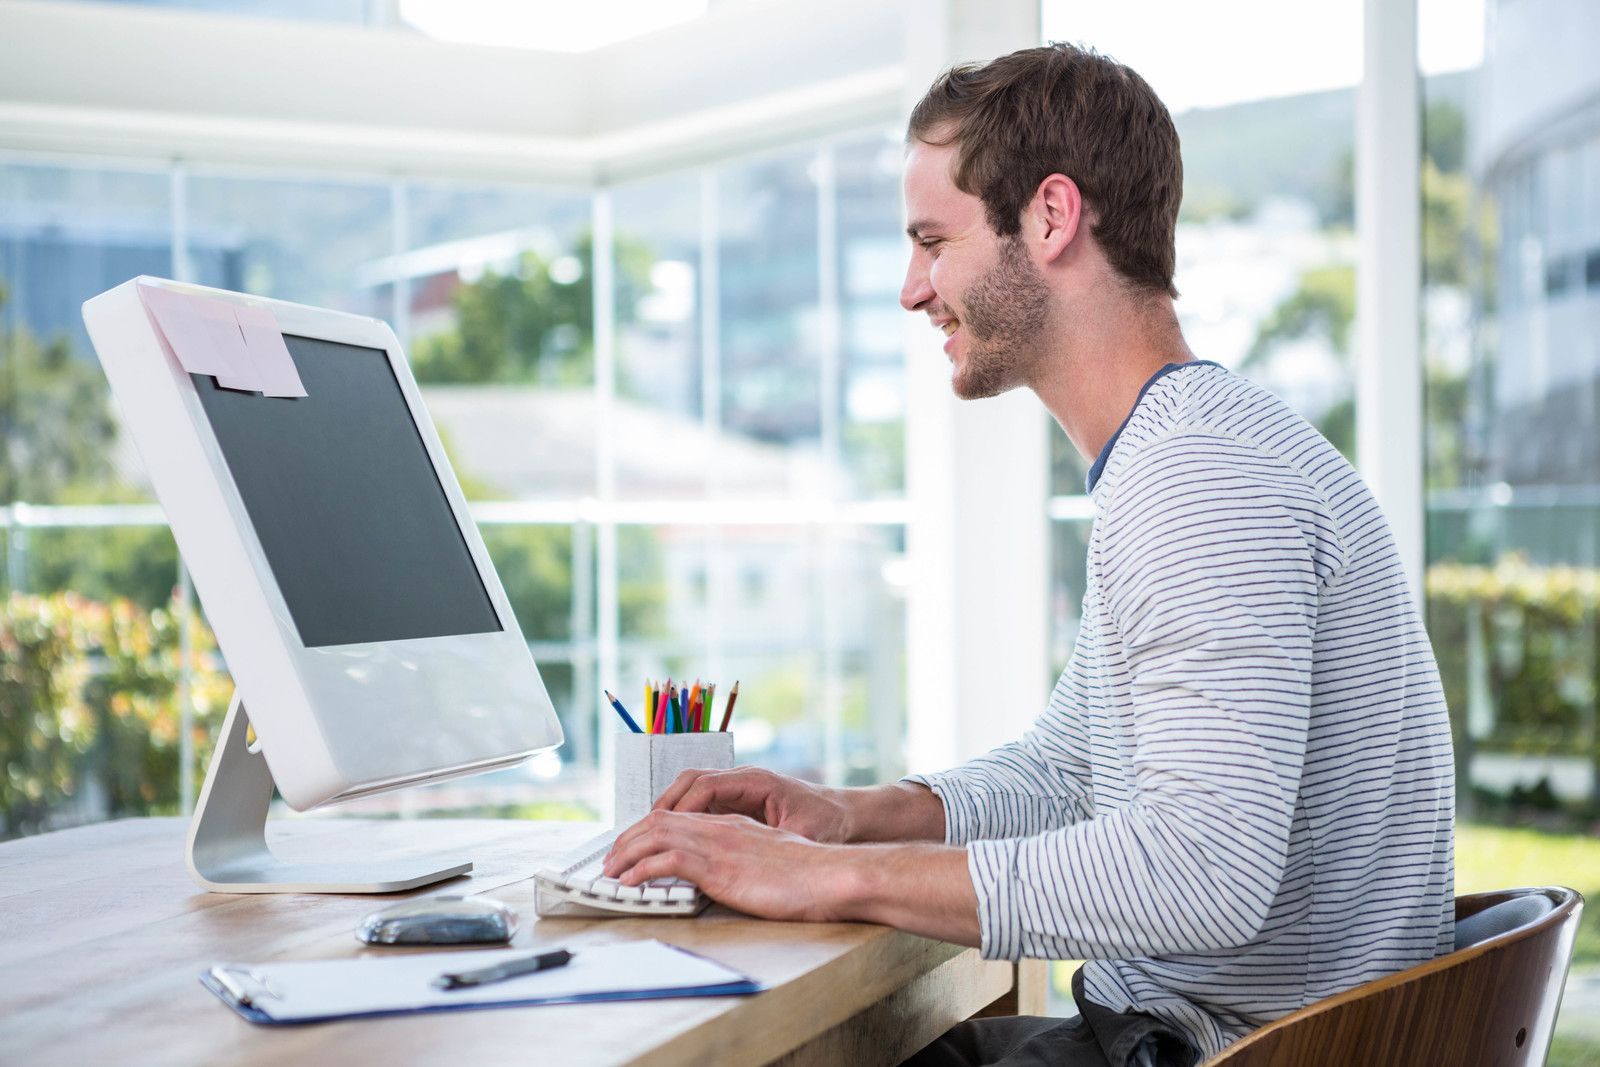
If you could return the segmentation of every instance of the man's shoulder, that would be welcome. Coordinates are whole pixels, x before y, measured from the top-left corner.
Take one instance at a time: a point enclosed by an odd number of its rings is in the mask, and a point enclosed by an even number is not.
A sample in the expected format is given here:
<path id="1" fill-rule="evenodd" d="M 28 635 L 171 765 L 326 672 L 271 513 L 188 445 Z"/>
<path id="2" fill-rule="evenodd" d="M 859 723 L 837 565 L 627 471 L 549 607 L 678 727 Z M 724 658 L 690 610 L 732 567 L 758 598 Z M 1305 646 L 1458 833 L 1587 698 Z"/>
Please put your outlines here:
<path id="1" fill-rule="evenodd" d="M 1149 488 L 1152 477 L 1167 482 L 1159 473 L 1178 465 L 1197 477 L 1208 469 L 1262 482 L 1265 487 L 1296 493 L 1297 486 L 1317 496 L 1325 495 L 1327 485 L 1355 475 L 1353 469 L 1316 428 L 1269 390 L 1216 364 L 1196 362 L 1156 380 L 1125 425 L 1104 469 L 1097 494 L 1107 505 L 1123 488 Z"/>

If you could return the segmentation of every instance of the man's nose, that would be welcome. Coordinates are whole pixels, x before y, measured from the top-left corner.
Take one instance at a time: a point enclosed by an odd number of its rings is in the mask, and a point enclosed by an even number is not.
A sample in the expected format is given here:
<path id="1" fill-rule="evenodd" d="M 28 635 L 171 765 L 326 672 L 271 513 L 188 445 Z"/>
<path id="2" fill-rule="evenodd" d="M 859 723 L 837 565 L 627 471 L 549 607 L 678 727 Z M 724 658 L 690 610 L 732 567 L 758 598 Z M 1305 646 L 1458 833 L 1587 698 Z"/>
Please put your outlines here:
<path id="1" fill-rule="evenodd" d="M 900 295 L 900 304 L 905 310 L 913 312 L 919 310 L 936 295 L 931 286 L 926 269 L 920 264 L 917 256 L 913 254 Z"/>

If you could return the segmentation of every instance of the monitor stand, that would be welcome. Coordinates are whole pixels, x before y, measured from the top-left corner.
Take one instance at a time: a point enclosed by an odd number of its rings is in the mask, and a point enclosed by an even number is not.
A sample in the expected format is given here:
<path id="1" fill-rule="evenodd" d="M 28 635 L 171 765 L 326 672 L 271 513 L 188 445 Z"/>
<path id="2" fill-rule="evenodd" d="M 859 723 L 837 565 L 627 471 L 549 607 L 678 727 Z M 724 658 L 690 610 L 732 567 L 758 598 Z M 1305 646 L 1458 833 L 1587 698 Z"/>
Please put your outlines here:
<path id="1" fill-rule="evenodd" d="M 236 690 L 226 716 L 191 823 L 187 845 L 187 860 L 191 875 L 206 890 L 228 893 L 385 893 L 403 891 L 471 872 L 471 861 L 439 866 L 439 859 L 424 856 L 404 859 L 305 864 L 284 862 L 274 855 L 266 841 L 265 828 L 275 785 L 263 754 L 249 750 L 246 740 L 248 716 Z"/>

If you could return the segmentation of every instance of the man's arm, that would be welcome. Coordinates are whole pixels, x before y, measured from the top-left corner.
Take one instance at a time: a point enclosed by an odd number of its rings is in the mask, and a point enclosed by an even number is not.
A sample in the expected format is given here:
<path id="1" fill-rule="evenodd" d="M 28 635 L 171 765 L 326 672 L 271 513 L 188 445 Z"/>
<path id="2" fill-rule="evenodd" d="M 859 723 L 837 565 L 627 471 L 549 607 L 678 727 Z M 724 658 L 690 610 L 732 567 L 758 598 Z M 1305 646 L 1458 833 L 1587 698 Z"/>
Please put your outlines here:
<path id="1" fill-rule="evenodd" d="M 1088 769 L 1087 733 L 1078 717 L 1084 695 L 1077 689 L 1079 673 L 1070 667 L 1062 676 L 1043 715 L 1025 736 L 951 770 L 875 787 L 835 788 L 813 784 L 752 766 L 723 771 L 692 770 L 682 773 L 654 804 L 655 810 L 742 815 L 823 843 L 932 841 L 959 844 L 978 839 L 1028 836 L 1086 820 L 1094 816 Z"/>
<path id="2" fill-rule="evenodd" d="M 1309 726 L 1315 624 L 1320 580 L 1312 541 L 1327 524 L 1324 502 L 1280 462 L 1246 442 L 1196 430 L 1150 443 L 1127 462 L 1103 520 L 1098 548 L 1103 637 L 1098 657 L 1127 680 L 1111 693 L 1107 714 L 1126 714 L 1129 776 L 1110 783 L 1093 819 L 1026 839 L 973 841 L 968 848 L 985 954 L 1003 958 L 1121 958 L 1229 950 L 1257 938 L 1283 885 Z"/>

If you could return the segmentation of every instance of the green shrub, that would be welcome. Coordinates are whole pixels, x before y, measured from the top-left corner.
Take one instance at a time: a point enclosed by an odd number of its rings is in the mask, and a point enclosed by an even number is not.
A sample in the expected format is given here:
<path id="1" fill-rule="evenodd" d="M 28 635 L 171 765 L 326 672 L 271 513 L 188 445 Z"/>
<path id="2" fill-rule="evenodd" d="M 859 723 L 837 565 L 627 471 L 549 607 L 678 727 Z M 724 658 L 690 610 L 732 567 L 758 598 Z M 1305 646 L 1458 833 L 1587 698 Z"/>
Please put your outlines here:
<path id="1" fill-rule="evenodd" d="M 81 652 L 86 643 L 78 601 L 66 595 L 47 598 L 12 596 L 4 603 L 0 620 L 0 766 L 0 827 L 12 834 L 40 829 L 51 811 L 76 792 L 79 768 L 94 739 L 93 719 L 81 698 L 89 664 Z"/>
<path id="2" fill-rule="evenodd" d="M 1531 565 L 1523 556 L 1507 554 L 1492 567 L 1442 563 L 1429 568 L 1426 578 L 1429 630 L 1450 707 L 1456 745 L 1459 781 L 1466 785 L 1466 765 L 1475 750 L 1542 755 L 1576 756 L 1592 760 L 1600 773 L 1600 739 L 1597 735 L 1596 698 L 1600 683 L 1600 568 Z"/>
<path id="3" fill-rule="evenodd" d="M 0 756 L 6 771 L 0 779 L 0 832 L 8 836 L 40 830 L 93 786 L 103 814 L 109 817 L 178 811 L 179 806 L 181 632 L 178 613 L 165 607 L 148 611 L 124 599 L 101 604 L 69 592 L 44 596 L 14 594 L 0 603 Z M 194 770 L 203 773 L 232 685 L 220 668 L 214 639 L 196 612 L 189 620 L 193 667 L 190 677 Z"/>

